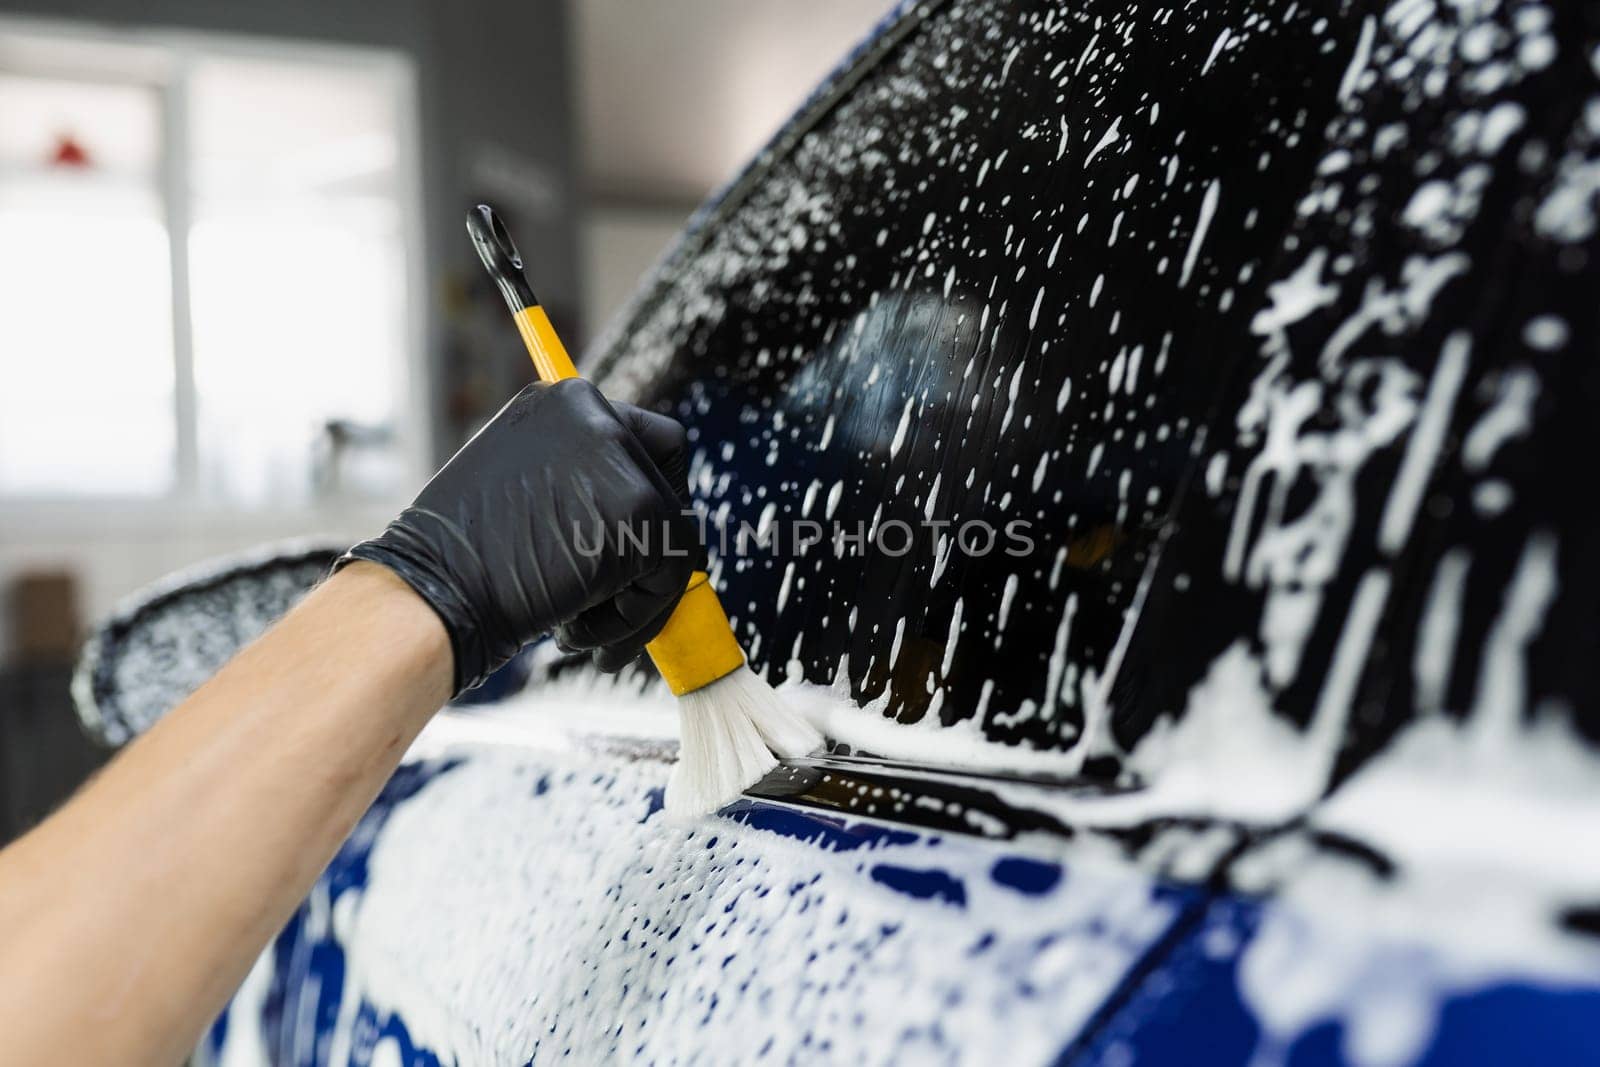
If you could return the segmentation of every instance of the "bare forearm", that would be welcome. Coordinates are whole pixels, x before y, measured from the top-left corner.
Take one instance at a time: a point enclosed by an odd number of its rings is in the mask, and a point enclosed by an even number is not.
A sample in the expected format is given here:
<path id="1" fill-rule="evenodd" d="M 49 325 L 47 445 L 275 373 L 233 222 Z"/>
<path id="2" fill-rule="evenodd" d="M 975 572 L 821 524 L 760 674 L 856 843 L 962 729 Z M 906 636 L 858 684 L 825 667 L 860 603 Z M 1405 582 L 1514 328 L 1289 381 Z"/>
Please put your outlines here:
<path id="1" fill-rule="evenodd" d="M 597 650 L 597 661 L 618 666 L 637 654 L 665 623 L 693 570 L 692 552 L 667 550 L 695 543 L 693 523 L 684 516 L 688 439 L 683 427 L 663 416 L 607 402 L 589 383 L 571 380 L 523 389 L 445 465 L 383 533 L 350 549 L 347 567 L 122 755 L 63 810 L 0 855 L 0 1034 L 7 1062 L 165 1064 L 180 1060 L 321 871 L 422 726 L 451 693 L 483 680 L 535 636 L 555 629 L 569 647 Z M 598 559 L 576 551 L 560 519 L 588 515 L 598 529 L 671 530 L 671 537 L 611 543 Z"/>
<path id="2" fill-rule="evenodd" d="M 0 1021 L 11 1053 L 26 1063 L 171 1063 L 180 1060 L 323 868 L 428 718 L 450 696 L 451 656 L 445 632 L 427 605 L 381 567 L 356 562 L 342 571 L 123 754 L 61 811 L 0 855 Z"/>

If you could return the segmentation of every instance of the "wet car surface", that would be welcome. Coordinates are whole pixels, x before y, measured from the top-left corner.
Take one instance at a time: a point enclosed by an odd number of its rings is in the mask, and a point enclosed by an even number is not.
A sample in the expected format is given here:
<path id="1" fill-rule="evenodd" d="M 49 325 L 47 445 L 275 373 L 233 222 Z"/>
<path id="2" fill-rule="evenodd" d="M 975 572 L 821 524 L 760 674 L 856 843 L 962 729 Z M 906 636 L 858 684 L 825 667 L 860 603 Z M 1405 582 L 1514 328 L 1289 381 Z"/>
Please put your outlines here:
<path id="1" fill-rule="evenodd" d="M 716 582 L 754 666 L 815 712 L 835 750 L 782 768 L 712 820 L 672 826 L 658 809 L 671 747 L 671 707 L 633 678 L 614 685 L 558 662 L 505 706 L 444 719 L 407 762 L 211 1035 L 208 1057 L 289 1064 L 666 1061 L 1401 1063 L 1586 1062 L 1600 1045 L 1600 724 L 1595 507 L 1585 465 L 1594 447 L 1596 226 L 1600 224 L 1600 22 L 1589 4 L 1059 5 L 950 0 L 902 8 L 699 217 L 585 364 L 608 393 L 674 413 L 690 427 Z"/>

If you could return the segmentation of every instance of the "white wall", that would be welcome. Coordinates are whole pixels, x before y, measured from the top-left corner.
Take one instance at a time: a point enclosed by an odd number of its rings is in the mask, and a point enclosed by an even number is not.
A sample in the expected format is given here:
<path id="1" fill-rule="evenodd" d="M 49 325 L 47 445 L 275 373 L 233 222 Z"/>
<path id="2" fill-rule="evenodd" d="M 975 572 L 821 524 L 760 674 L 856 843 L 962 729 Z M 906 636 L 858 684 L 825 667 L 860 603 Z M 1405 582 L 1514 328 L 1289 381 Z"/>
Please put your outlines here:
<path id="1" fill-rule="evenodd" d="M 577 0 L 569 5 L 576 114 L 589 204 L 580 224 L 582 316 L 586 337 L 596 337 L 633 292 L 639 279 L 676 235 L 699 201 L 734 175 L 893 5 L 891 0 L 727 0 Z"/>
<path id="2" fill-rule="evenodd" d="M 570 9 L 585 171 L 591 187 L 614 199 L 639 196 L 693 202 L 727 180 L 891 8 L 889 0 L 576 0 Z"/>
<path id="3" fill-rule="evenodd" d="M 580 231 L 584 260 L 582 283 L 584 294 L 583 312 L 589 335 L 596 336 L 629 299 L 644 275 L 676 237 L 690 213 L 687 209 L 621 208 L 603 208 L 590 211 Z"/>

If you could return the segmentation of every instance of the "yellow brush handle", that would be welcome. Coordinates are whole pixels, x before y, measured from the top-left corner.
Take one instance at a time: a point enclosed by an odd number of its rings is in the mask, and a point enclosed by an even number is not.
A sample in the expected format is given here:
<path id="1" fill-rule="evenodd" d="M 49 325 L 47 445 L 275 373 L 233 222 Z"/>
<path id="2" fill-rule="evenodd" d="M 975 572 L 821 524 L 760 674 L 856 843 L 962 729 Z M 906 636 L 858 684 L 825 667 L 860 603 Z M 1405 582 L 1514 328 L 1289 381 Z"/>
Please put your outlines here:
<path id="1" fill-rule="evenodd" d="M 559 338 L 542 306 L 536 305 L 517 311 L 514 317 L 517 328 L 534 363 L 540 380 L 547 383 L 579 377 L 579 373 Z"/>
<path id="2" fill-rule="evenodd" d="M 646 645 L 646 650 L 672 692 L 678 696 L 700 689 L 741 668 L 745 662 L 745 657 L 706 572 L 697 570 L 692 574 L 683 596 L 659 634 Z"/>
<path id="3" fill-rule="evenodd" d="M 744 666 L 745 658 L 705 571 L 694 571 L 682 598 L 660 634 L 645 646 L 663 679 L 676 696 L 700 689 Z M 542 307 L 535 304 L 515 312 L 516 324 L 541 380 L 548 383 L 580 376 Z"/>

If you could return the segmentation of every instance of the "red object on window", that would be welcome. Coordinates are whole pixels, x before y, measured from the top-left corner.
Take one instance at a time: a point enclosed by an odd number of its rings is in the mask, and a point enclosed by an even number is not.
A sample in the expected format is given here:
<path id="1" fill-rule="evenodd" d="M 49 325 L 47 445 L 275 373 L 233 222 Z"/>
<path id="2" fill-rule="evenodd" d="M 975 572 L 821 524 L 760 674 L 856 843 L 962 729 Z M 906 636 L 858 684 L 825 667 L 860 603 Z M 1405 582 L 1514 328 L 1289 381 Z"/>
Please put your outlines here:
<path id="1" fill-rule="evenodd" d="M 94 166 L 86 149 L 71 134 L 63 134 L 58 137 L 56 145 L 51 157 L 51 165 L 64 167 L 85 168 Z"/>

